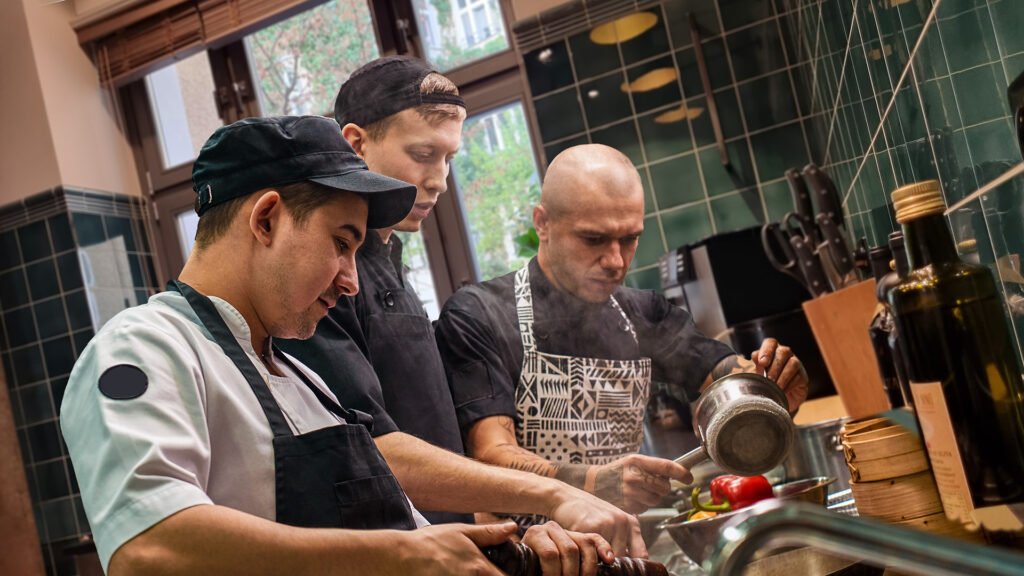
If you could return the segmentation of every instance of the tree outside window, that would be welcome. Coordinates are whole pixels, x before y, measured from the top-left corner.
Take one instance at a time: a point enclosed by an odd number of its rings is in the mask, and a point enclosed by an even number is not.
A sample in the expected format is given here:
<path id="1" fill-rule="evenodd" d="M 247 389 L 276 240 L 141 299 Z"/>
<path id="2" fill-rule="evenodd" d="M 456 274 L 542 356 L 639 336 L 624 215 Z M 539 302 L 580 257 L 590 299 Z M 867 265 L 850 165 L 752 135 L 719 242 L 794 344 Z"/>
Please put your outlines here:
<path id="1" fill-rule="evenodd" d="M 324 114 L 333 110 L 333 104 L 339 87 L 356 68 L 380 55 L 368 6 L 366 0 L 332 0 L 321 5 L 249 35 L 245 41 L 257 78 L 262 111 L 265 115 Z"/>
<path id="2" fill-rule="evenodd" d="M 522 105 L 518 102 L 468 119 L 464 128 L 462 149 L 453 161 L 453 168 L 469 228 L 470 242 L 474 249 L 478 269 L 483 280 L 504 274 L 519 268 L 528 261 L 529 256 L 521 253 L 517 238 L 532 228 L 532 209 L 540 200 L 540 186 Z"/>
<path id="3" fill-rule="evenodd" d="M 509 45 L 498 0 L 412 0 L 417 19 L 426 59 L 440 70 L 448 70 L 489 55 L 508 49 Z"/>

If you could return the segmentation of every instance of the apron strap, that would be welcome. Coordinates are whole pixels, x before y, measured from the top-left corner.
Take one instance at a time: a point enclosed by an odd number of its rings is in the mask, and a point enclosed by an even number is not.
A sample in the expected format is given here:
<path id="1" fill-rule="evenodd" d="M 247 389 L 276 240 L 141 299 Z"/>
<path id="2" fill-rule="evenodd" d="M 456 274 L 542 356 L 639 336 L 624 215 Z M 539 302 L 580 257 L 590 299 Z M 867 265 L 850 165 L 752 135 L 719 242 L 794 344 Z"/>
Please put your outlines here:
<path id="1" fill-rule="evenodd" d="M 536 351 L 536 344 L 533 331 L 534 322 L 532 296 L 529 278 L 529 262 L 516 272 L 514 279 L 514 295 L 520 334 L 523 347 L 526 352 Z"/>
<path id="2" fill-rule="evenodd" d="M 534 337 L 533 328 L 534 321 L 532 295 L 530 285 L 529 262 L 524 267 L 517 271 L 514 278 L 514 295 L 520 334 L 524 350 L 531 351 L 536 349 L 536 342 Z M 614 297 L 610 296 L 610 303 L 621 316 L 625 323 L 625 328 L 630 334 L 635 343 L 639 345 L 638 338 L 634 325 Z"/>
<path id="3" fill-rule="evenodd" d="M 625 323 L 625 329 L 630 333 L 635 344 L 639 345 L 638 337 L 633 324 L 614 297 L 615 296 L 610 296 L 610 301 L 612 305 L 619 313 L 622 317 Z"/>
<path id="4" fill-rule="evenodd" d="M 178 280 L 171 280 L 168 284 L 168 289 L 181 293 L 200 320 L 223 351 L 232 361 L 251 387 L 266 417 L 274 436 L 291 436 L 292 433 L 277 402 L 273 397 L 266 383 L 251 360 L 241 347 L 210 299 L 199 293 L 190 286 Z"/>
<path id="5" fill-rule="evenodd" d="M 275 346 L 271 346 L 275 357 L 291 368 L 313 393 L 325 408 L 337 416 L 343 419 L 350 425 L 362 425 L 372 432 L 373 422 L 373 418 L 368 414 L 355 410 L 346 409 L 325 393 L 308 378 L 303 371 L 296 367 L 294 363 Z"/>

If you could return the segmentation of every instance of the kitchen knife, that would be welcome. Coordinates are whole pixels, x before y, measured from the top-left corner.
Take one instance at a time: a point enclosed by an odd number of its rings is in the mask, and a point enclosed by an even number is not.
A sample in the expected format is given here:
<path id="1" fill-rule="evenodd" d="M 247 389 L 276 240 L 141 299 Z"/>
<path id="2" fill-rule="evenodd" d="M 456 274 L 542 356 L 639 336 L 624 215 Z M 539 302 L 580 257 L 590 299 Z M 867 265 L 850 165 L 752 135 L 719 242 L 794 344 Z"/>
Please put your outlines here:
<path id="1" fill-rule="evenodd" d="M 791 168 L 784 172 L 792 194 L 795 212 L 808 221 L 812 221 L 814 214 L 813 205 L 810 193 L 804 180 L 797 169 Z"/>
<path id="2" fill-rule="evenodd" d="M 831 218 L 826 213 L 819 213 L 815 218 L 825 240 L 819 248 L 819 253 L 827 249 L 836 272 L 840 277 L 840 286 L 833 286 L 837 289 L 852 285 L 860 280 L 859 272 L 856 267 L 852 250 L 845 235 Z"/>
<path id="3" fill-rule="evenodd" d="M 841 198 L 834 183 L 822 169 L 812 163 L 807 165 L 803 170 L 803 174 L 806 178 L 816 200 L 819 214 L 826 214 L 837 225 L 843 228 L 844 224 Z"/>
<path id="4" fill-rule="evenodd" d="M 811 247 L 803 236 L 791 236 L 790 241 L 793 248 L 801 269 L 806 280 L 806 285 L 814 297 L 818 297 L 829 292 L 829 284 L 822 270 L 820 262 L 813 252 Z"/>

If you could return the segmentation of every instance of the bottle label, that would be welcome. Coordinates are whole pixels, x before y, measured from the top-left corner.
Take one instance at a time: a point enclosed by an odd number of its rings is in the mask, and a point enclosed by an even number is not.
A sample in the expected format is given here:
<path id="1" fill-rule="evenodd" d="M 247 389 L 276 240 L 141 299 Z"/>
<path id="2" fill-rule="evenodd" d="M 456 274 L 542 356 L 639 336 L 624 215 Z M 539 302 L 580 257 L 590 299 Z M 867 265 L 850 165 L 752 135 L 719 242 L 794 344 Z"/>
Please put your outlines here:
<path id="1" fill-rule="evenodd" d="M 975 527 L 972 517 L 973 507 L 966 475 L 954 432 L 941 382 L 911 382 L 911 391 L 924 442 L 931 462 L 932 471 L 947 518 L 963 523 L 970 529 Z"/>

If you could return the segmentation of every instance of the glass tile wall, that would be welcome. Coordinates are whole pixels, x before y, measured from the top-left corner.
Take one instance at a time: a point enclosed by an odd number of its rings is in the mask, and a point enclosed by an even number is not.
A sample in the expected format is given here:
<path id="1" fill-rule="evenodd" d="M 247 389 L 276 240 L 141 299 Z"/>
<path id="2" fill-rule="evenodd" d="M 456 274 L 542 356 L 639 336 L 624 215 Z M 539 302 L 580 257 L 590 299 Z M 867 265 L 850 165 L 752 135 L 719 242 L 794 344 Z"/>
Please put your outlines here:
<path id="1" fill-rule="evenodd" d="M 607 144 L 625 153 L 640 171 L 646 194 L 646 224 L 627 284 L 644 288 L 659 288 L 657 258 L 668 250 L 720 233 L 762 224 L 793 210 L 783 171 L 790 167 L 802 167 L 817 156 L 808 94 L 802 93 L 781 23 L 789 14 L 777 11 L 771 0 L 670 0 L 648 5 L 631 17 L 641 33 L 626 40 L 627 26 L 621 23 L 611 43 L 601 43 L 601 26 L 576 33 L 523 54 L 546 163 L 569 146 L 588 142 Z M 695 13 L 704 54 L 731 167 L 724 169 L 715 140 L 688 19 L 689 12 Z"/>
<path id="2" fill-rule="evenodd" d="M 798 55 L 797 75 L 812 88 L 811 109 L 815 121 L 813 131 L 824 138 L 824 162 L 843 193 L 852 233 L 878 246 L 897 227 L 888 194 L 897 186 L 928 179 L 939 179 L 949 206 L 1016 167 L 1022 161 L 1013 118 L 1021 97 L 1011 106 L 1007 86 L 1024 71 L 1024 1 L 1014 0 L 776 0 L 790 42 L 789 51 Z M 1020 343 L 1024 341 L 1024 282 L 1019 258 L 1024 251 L 1024 179 L 1016 177 L 950 215 L 950 224 L 962 256 L 989 264 L 1003 288 L 1009 317 Z"/>
<path id="3" fill-rule="evenodd" d="M 149 245 L 140 227 L 138 201 L 115 195 L 57 188 L 0 209 L 0 351 L 37 526 L 48 574 L 63 576 L 76 574 L 74 559 L 63 551 L 80 537 L 90 532 L 58 421 L 61 400 L 74 362 L 104 319 L 116 310 L 145 301 L 150 291 L 156 289 Z"/>

